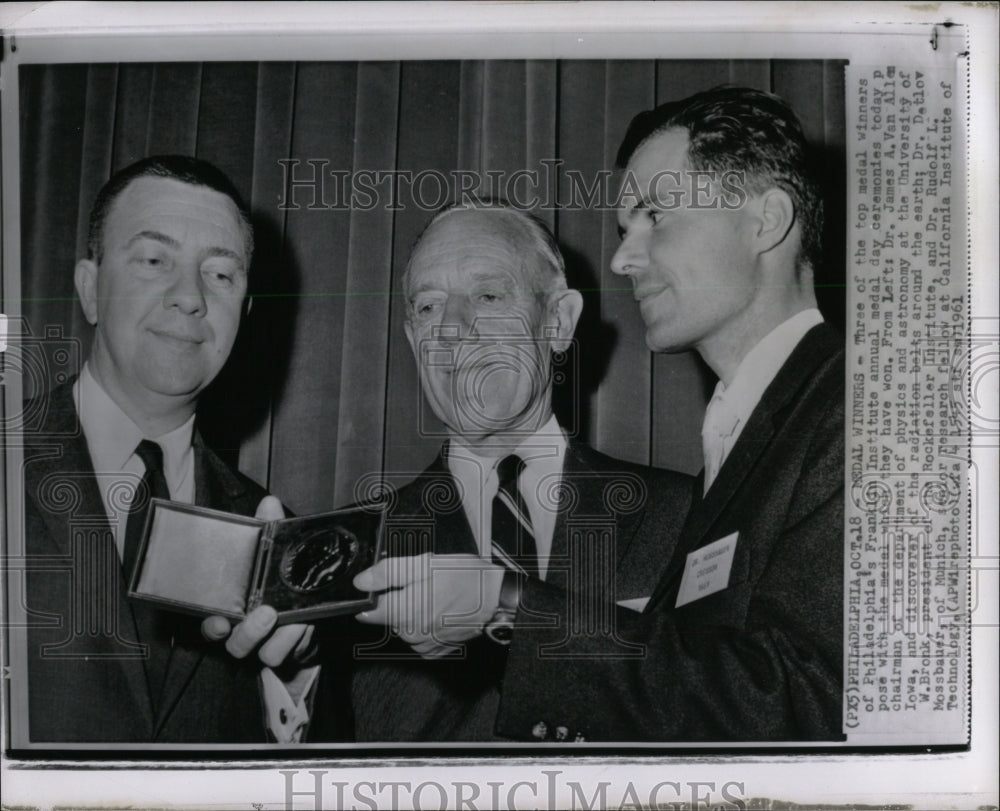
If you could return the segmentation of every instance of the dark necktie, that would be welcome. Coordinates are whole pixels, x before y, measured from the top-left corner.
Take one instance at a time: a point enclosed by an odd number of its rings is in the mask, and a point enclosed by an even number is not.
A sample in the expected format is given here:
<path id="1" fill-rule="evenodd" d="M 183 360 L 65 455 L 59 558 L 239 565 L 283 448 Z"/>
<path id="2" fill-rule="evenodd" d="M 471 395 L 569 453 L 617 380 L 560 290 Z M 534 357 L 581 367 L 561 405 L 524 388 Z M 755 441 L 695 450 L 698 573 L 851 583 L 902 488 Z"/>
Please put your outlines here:
<path id="1" fill-rule="evenodd" d="M 126 580 L 130 582 L 149 509 L 150 498 L 170 499 L 170 495 L 163 471 L 163 455 L 161 447 L 157 443 L 143 439 L 134 452 L 144 463 L 146 470 L 128 515 L 124 547 L 123 566 Z M 139 636 L 138 641 L 148 646 L 149 650 L 145 664 L 147 679 L 154 706 L 161 690 L 171 650 L 170 630 L 166 614 L 141 601 L 133 601 L 131 605 Z"/>
<path id="2" fill-rule="evenodd" d="M 518 489 L 518 480 L 526 464 L 518 455 L 510 455 L 501 460 L 497 467 L 498 491 L 493 501 L 492 514 L 492 554 L 494 561 L 507 568 L 527 574 L 538 576 L 538 554 L 528 509 Z"/>

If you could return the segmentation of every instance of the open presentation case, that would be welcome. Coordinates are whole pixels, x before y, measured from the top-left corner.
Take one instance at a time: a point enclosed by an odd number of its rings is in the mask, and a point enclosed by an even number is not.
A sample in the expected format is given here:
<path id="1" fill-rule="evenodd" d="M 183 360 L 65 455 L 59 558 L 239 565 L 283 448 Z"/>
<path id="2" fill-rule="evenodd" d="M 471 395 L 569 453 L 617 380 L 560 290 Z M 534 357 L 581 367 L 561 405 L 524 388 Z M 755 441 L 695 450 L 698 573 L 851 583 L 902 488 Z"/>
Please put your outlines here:
<path id="1" fill-rule="evenodd" d="M 356 574 L 381 559 L 386 505 L 379 504 L 301 517 L 269 521 L 153 498 L 130 584 L 129 597 L 157 603 L 172 610 L 200 615 L 220 615 L 239 620 L 259 605 L 268 604 L 277 611 L 279 624 L 354 613 L 375 607 L 375 593 L 357 591 L 351 582 Z"/>

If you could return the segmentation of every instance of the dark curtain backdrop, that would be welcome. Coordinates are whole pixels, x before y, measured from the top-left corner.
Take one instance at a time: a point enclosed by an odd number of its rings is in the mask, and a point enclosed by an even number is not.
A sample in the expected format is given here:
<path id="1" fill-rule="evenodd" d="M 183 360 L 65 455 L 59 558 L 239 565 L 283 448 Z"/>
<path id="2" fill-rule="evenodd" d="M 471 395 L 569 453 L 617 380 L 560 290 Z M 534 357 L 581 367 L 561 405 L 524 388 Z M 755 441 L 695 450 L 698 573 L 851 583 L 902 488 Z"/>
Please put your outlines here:
<path id="1" fill-rule="evenodd" d="M 373 472 L 416 473 L 434 456 L 441 429 L 419 400 L 414 362 L 403 334 L 398 281 L 413 240 L 430 215 L 416 206 L 404 185 L 396 210 L 337 207 L 332 183 L 323 201 L 335 208 L 310 207 L 311 189 L 293 189 L 297 210 L 286 210 L 285 159 L 298 159 L 297 179 L 311 175 L 310 159 L 337 170 L 472 170 L 488 190 L 489 173 L 545 168 L 541 162 L 557 158 L 589 180 L 611 164 L 630 118 L 638 111 L 727 81 L 778 92 L 798 111 L 822 165 L 827 203 L 826 264 L 818 276 L 821 304 L 829 321 L 844 324 L 844 102 L 842 61 L 649 61 L 560 61 L 99 64 L 20 67 L 23 313 L 36 336 L 54 324 L 89 344 L 90 332 L 75 301 L 71 268 L 85 250 L 87 215 L 93 197 L 112 172 L 150 153 L 186 153 L 210 160 L 228 173 L 253 208 L 258 243 L 251 279 L 255 300 L 230 363 L 205 397 L 200 417 L 207 440 L 299 513 L 329 509 L 355 499 L 358 479 Z M 593 207 L 541 211 L 566 252 L 571 285 L 583 290 L 586 304 L 575 347 L 563 362 L 556 399 L 560 418 L 584 440 L 612 455 L 691 472 L 700 470 L 700 421 L 714 380 L 693 354 L 651 356 L 630 287 L 607 270 L 617 242 L 614 212 Z M 571 190 L 562 172 L 554 188 L 564 200 Z"/>

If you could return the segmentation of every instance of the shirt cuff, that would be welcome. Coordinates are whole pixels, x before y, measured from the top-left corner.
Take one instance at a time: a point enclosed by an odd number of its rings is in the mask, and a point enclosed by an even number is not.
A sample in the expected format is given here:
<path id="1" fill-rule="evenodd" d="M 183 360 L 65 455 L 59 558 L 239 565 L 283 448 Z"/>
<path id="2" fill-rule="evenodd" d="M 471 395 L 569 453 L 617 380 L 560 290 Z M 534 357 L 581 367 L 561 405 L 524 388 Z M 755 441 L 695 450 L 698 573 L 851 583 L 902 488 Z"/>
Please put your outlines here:
<path id="1" fill-rule="evenodd" d="M 263 668 L 260 674 L 263 699 L 267 726 L 277 743 L 299 743 L 309 721 L 309 700 L 320 669 L 319 664 L 299 671 L 291 682 L 285 683 L 268 667 Z M 298 697 L 293 699 L 293 694 Z"/>

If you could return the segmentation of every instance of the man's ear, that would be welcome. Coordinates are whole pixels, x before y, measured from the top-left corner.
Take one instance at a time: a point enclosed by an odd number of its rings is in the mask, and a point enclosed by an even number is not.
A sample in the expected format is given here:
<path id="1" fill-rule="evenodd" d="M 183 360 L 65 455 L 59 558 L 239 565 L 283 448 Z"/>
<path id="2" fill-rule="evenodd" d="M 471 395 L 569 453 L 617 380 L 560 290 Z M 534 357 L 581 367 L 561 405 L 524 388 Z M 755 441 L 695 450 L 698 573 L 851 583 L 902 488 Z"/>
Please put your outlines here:
<path id="1" fill-rule="evenodd" d="M 550 316 L 549 326 L 555 325 L 555 339 L 552 344 L 553 351 L 565 351 L 569 346 L 583 308 L 583 299 L 579 291 L 571 289 L 553 291 L 549 296 L 548 305 Z"/>
<path id="2" fill-rule="evenodd" d="M 92 325 L 96 325 L 98 320 L 97 287 L 98 267 L 91 259 L 80 259 L 75 266 L 74 282 L 78 297 L 87 322 Z"/>
<path id="3" fill-rule="evenodd" d="M 754 235 L 759 253 L 766 253 L 782 243 L 787 237 L 795 222 L 795 210 L 793 201 L 787 192 L 775 186 L 758 196 L 754 202 L 756 213 L 754 221 Z"/>

